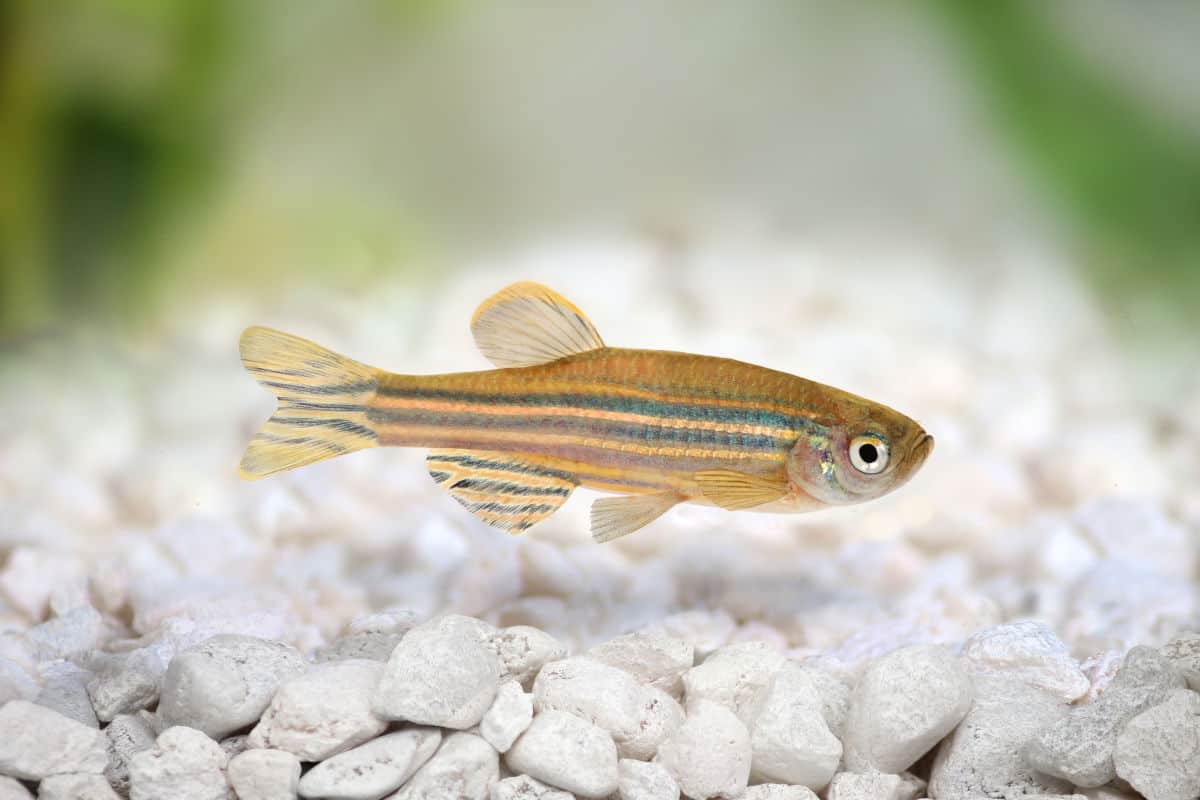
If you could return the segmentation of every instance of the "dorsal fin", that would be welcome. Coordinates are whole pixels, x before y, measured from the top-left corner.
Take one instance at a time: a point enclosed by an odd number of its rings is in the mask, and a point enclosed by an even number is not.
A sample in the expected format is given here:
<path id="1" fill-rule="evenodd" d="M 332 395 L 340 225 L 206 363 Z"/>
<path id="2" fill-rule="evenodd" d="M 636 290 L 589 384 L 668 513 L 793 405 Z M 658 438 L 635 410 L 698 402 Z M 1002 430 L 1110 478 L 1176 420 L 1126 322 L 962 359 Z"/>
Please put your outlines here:
<path id="1" fill-rule="evenodd" d="M 578 481 L 568 473 L 531 463 L 514 454 L 498 452 L 477 452 L 462 450 L 434 449 L 427 455 L 427 467 L 435 482 L 442 486 L 465 508 L 487 524 L 517 535 L 553 514 L 567 500 Z"/>
<path id="2" fill-rule="evenodd" d="M 551 362 L 567 356 L 605 347 L 604 343 L 593 325 L 578 308 L 553 290 L 534 282 L 519 282 L 497 292 L 478 306 L 471 320 L 472 333 L 482 354 L 498 367 L 530 366 Z"/>

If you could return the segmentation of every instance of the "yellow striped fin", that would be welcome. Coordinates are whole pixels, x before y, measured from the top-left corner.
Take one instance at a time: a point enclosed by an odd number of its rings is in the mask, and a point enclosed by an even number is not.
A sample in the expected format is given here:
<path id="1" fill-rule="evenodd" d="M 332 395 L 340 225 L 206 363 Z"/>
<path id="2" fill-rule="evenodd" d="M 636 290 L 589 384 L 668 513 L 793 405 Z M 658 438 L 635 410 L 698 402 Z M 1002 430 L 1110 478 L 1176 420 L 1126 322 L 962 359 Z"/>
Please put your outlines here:
<path id="1" fill-rule="evenodd" d="M 438 449 L 428 453 L 427 464 L 431 477 L 469 511 L 487 524 L 515 535 L 550 516 L 562 506 L 579 482 L 568 472 L 534 464 L 510 453 Z"/>
<path id="2" fill-rule="evenodd" d="M 650 494 L 602 498 L 595 501 L 591 508 L 591 531 L 594 540 L 599 543 L 605 543 L 634 532 L 655 520 L 684 499 L 674 492 L 669 491 Z"/>
<path id="3" fill-rule="evenodd" d="M 581 310 L 553 290 L 534 282 L 520 282 L 503 289 L 486 300 L 478 307 L 471 320 L 472 333 L 482 354 L 498 367 L 532 366 L 554 361 L 564 357 L 605 347 L 602 338 Z"/>
<path id="4" fill-rule="evenodd" d="M 279 404 L 275 413 L 263 426 L 250 443 L 239 465 L 239 475 L 246 480 L 255 479 L 334 456 L 377 445 L 377 436 L 367 417 L 367 404 L 375 394 L 379 374 L 377 370 L 341 356 L 302 338 L 263 327 L 251 327 L 240 338 L 240 352 L 244 366 L 258 381 L 277 396 Z"/>
<path id="5" fill-rule="evenodd" d="M 726 469 L 716 469 L 697 472 L 694 477 L 704 496 L 716 505 L 727 510 L 744 510 L 775 501 L 784 496 L 787 491 L 786 478 L 778 481 Z"/>

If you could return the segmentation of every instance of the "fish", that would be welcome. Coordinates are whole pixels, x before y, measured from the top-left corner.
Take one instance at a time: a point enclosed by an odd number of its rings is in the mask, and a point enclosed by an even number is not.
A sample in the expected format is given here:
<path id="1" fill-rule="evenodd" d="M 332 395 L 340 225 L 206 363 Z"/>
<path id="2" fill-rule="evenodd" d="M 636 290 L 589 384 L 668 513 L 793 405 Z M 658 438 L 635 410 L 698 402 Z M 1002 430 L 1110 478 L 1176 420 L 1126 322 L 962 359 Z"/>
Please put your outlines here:
<path id="1" fill-rule="evenodd" d="M 275 412 L 251 440 L 237 468 L 241 478 L 254 480 L 332 457 L 378 446 L 427 448 L 428 474 L 471 514 L 491 526 L 516 535 L 553 515 L 579 486 L 614 495 L 594 500 L 590 513 L 591 534 L 596 542 L 609 542 L 643 528 L 680 503 L 696 503 L 736 511 L 803 512 L 868 501 L 901 487 L 917 472 L 933 450 L 934 438 L 912 419 L 884 405 L 811 380 L 732 359 L 677 352 L 609 347 L 579 307 L 537 282 L 517 282 L 481 303 L 469 323 L 476 345 L 496 369 L 431 375 L 395 374 L 362 364 L 297 336 L 264 327 L 247 328 L 239 341 L 242 364 L 279 401 Z"/>

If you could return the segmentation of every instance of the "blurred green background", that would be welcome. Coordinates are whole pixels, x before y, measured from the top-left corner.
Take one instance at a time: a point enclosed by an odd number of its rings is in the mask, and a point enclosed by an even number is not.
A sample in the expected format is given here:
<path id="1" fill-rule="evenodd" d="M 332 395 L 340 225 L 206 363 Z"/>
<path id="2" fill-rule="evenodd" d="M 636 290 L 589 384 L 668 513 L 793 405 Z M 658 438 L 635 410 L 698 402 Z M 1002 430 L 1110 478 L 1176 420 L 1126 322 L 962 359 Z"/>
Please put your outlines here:
<path id="1" fill-rule="evenodd" d="M 473 253 L 567 231 L 686 230 L 750 218 L 791 237 L 899 233 L 953 246 L 1031 237 L 1060 243 L 1132 334 L 1173 332 L 1200 308 L 1200 4 L 1189 2 L 917 2 L 696 4 L 682 0 L 483 3 L 383 0 L 350 3 L 212 0 L 4 0 L 0 2 L 0 338 L 12 342 L 80 318 L 137 326 L 169 296 L 207 291 L 269 292 L 282 281 L 346 288 L 379 275 L 421 280 Z"/>

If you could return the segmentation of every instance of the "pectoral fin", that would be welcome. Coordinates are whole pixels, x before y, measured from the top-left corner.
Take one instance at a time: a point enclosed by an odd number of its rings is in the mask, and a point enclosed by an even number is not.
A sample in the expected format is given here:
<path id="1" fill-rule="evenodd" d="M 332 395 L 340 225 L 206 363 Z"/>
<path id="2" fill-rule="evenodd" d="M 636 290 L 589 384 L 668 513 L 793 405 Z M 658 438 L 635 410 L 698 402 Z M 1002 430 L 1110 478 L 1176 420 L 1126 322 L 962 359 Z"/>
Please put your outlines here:
<path id="1" fill-rule="evenodd" d="M 605 543 L 624 536 L 641 528 L 653 521 L 682 500 L 675 492 L 662 492 L 652 494 L 609 497 L 596 500 L 591 507 L 591 529 L 594 540 L 599 543 Z"/>
<path id="2" fill-rule="evenodd" d="M 498 367 L 519 367 L 548 363 L 567 356 L 601 348 L 605 346 L 598 332 L 581 310 L 553 290 L 534 282 L 520 282 L 503 289 L 486 300 L 478 307 L 471 320 L 471 331 L 482 354 Z"/>
<path id="3" fill-rule="evenodd" d="M 705 497 L 717 506 L 730 510 L 742 510 L 751 508 L 778 500 L 786 494 L 787 488 L 786 479 L 775 480 L 726 469 L 699 471 L 693 476 Z"/>
<path id="4" fill-rule="evenodd" d="M 484 522 L 513 534 L 518 534 L 550 516 L 564 504 L 579 482 L 568 473 L 530 463 L 515 455 L 498 452 L 478 452 L 459 450 L 432 450 L 427 457 L 427 467 L 435 482 L 447 489 L 455 500 Z"/>

